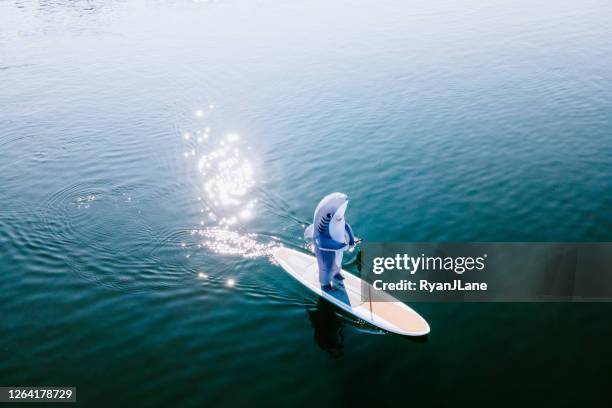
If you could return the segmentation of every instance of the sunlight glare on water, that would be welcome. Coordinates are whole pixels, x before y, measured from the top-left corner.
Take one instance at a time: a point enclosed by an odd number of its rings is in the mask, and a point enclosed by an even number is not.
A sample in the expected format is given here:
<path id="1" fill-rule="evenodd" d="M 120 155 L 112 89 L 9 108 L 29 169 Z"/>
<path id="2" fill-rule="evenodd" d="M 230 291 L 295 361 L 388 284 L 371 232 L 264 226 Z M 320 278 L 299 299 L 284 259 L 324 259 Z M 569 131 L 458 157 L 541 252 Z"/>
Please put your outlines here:
<path id="1" fill-rule="evenodd" d="M 257 201 L 253 194 L 257 181 L 250 148 L 240 134 L 231 131 L 219 137 L 212 133 L 210 126 L 192 132 L 183 132 L 183 140 L 186 145 L 184 156 L 195 168 L 198 179 L 196 185 L 200 187 L 198 199 L 202 206 L 200 213 L 203 217 L 199 222 L 200 228 L 192 231 L 204 239 L 198 247 L 210 250 L 218 254 L 240 256 L 245 258 L 270 257 L 272 248 L 278 245 L 277 238 L 267 238 L 265 243 L 257 233 L 246 233 L 241 231 L 244 225 L 255 218 Z M 203 110 L 196 110 L 196 117 L 204 116 Z M 213 109 L 214 105 L 210 104 L 208 109 Z"/>
<path id="2" fill-rule="evenodd" d="M 271 256 L 271 250 L 279 245 L 277 241 L 274 237 L 269 242 L 263 243 L 259 235 L 251 233 L 247 234 L 222 228 L 206 228 L 198 230 L 198 234 L 204 238 L 202 246 L 211 250 L 219 254 L 241 256 L 245 258 L 254 258 L 267 256 Z"/>

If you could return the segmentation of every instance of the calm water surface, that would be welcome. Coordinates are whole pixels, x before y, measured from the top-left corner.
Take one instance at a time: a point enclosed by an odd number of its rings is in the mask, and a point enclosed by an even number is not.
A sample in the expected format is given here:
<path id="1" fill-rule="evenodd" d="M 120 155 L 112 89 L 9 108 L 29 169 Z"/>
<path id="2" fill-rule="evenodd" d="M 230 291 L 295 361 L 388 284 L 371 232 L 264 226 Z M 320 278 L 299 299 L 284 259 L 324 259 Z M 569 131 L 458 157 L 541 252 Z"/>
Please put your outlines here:
<path id="1" fill-rule="evenodd" d="M 414 304 L 433 327 L 427 340 L 416 341 L 380 332 L 357 322 L 311 295 L 270 260 L 270 249 L 277 245 L 306 248 L 301 233 L 319 199 L 330 191 L 344 191 L 352 198 L 347 215 L 357 234 L 369 241 L 608 241 L 612 240 L 612 6 L 608 1 L 381 2 L 267 1 L 92 1 L 1 1 L 0 12 L 0 385 L 74 385 L 80 402 L 109 406 L 146 402 L 149 406 L 268 404 L 327 406 L 355 402 L 388 405 L 450 400 L 457 403 L 498 404 L 611 405 L 612 307 L 606 304 L 557 305 L 487 304 Z M 348 269 L 355 271 L 354 254 L 346 260 Z"/>

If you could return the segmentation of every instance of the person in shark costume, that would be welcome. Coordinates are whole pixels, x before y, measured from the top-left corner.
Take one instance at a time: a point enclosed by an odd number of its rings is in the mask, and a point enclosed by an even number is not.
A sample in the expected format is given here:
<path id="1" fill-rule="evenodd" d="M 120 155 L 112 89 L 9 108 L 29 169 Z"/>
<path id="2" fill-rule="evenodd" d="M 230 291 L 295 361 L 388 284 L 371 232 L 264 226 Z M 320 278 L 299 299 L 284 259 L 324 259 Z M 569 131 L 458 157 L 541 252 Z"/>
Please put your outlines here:
<path id="1" fill-rule="evenodd" d="M 315 254 L 317 259 L 319 271 L 319 282 L 324 290 L 329 290 L 333 288 L 333 281 L 337 284 L 345 278 L 341 274 L 343 252 L 355 246 L 355 237 L 350 226 L 345 220 L 345 214 L 348 203 L 348 195 L 341 193 L 332 193 L 323 198 L 316 207 L 313 218 L 313 223 L 306 228 L 304 236 L 313 240 Z"/>

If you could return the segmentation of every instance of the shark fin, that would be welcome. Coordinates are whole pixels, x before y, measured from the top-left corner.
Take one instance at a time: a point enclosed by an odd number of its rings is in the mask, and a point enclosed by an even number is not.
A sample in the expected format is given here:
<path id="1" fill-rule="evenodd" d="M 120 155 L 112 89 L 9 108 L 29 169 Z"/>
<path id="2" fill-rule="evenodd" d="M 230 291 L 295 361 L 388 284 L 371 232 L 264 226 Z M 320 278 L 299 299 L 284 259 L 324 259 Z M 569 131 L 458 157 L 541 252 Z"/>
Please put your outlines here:
<path id="1" fill-rule="evenodd" d="M 314 226 L 315 225 L 311 224 L 305 229 L 304 234 L 304 238 L 307 239 L 313 239 L 314 233 Z"/>

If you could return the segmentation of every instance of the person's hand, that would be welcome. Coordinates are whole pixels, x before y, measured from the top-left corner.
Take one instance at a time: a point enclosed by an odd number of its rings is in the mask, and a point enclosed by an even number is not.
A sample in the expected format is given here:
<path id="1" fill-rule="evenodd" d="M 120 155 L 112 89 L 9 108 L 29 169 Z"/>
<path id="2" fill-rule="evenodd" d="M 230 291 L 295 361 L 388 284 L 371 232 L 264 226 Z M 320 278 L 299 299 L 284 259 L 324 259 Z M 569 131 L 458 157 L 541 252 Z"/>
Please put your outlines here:
<path id="1" fill-rule="evenodd" d="M 358 238 L 359 239 L 355 239 L 352 245 L 349 245 L 349 251 L 353 252 L 352 251 L 356 248 L 355 247 L 363 240 Z"/>

